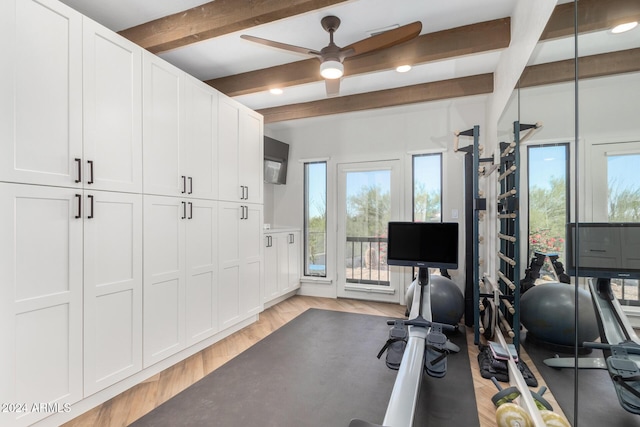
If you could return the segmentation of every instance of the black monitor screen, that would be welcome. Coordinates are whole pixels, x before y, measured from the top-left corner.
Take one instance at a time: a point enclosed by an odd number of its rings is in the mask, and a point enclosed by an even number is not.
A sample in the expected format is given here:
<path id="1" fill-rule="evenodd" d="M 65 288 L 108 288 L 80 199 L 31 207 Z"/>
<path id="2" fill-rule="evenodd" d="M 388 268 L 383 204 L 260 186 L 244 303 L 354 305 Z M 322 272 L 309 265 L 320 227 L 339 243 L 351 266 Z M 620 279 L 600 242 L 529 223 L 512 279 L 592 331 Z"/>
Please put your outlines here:
<path id="1" fill-rule="evenodd" d="M 458 269 L 458 223 L 428 223 L 406 222 L 388 222 L 388 246 L 387 263 L 391 265 L 438 268 Z"/>
<path id="2" fill-rule="evenodd" d="M 570 275 L 578 275 L 582 277 L 640 279 L 640 223 L 577 223 L 570 223 L 567 229 L 567 270 Z M 578 262 L 576 262 L 576 249 Z"/>

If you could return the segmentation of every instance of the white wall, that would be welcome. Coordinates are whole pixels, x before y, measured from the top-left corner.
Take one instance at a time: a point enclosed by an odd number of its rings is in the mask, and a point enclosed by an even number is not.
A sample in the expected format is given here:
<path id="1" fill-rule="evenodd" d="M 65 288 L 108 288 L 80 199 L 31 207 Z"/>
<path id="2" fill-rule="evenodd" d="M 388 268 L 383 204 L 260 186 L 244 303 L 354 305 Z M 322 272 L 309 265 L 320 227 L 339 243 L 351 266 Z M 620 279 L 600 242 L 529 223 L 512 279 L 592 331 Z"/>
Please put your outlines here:
<path id="1" fill-rule="evenodd" d="M 516 5 L 511 21 L 511 39 L 509 48 L 503 51 L 494 75 L 494 95 L 488 99 L 487 106 L 488 110 L 486 126 L 486 134 L 490 136 L 487 144 L 488 150 L 493 150 L 497 142 L 495 138 L 499 119 L 502 115 L 522 72 L 527 64 L 534 49 L 558 0 L 539 0 L 535 1 L 519 1 Z"/>
<path id="2" fill-rule="evenodd" d="M 328 254 L 336 254 L 336 192 L 337 164 L 349 162 L 400 159 L 405 186 L 401 214 L 405 220 L 411 220 L 411 171 L 408 165 L 411 154 L 433 151 L 443 152 L 443 220 L 464 222 L 463 153 L 453 153 L 453 131 L 465 130 L 485 122 L 486 95 L 463 98 L 309 119 L 265 125 L 265 134 L 290 144 L 287 186 L 271 186 L 274 192 L 265 191 L 265 208 L 271 204 L 266 199 L 273 196 L 273 214 L 265 213 L 265 218 L 272 217 L 273 225 L 303 227 L 303 162 L 313 159 L 328 159 Z M 326 296 L 335 296 L 335 265 L 328 265 L 328 275 L 334 284 L 317 286 L 303 283 L 303 292 Z M 462 262 L 454 280 L 463 288 L 464 278 Z M 463 245 L 464 228 L 461 228 L 461 244 L 460 261 L 464 260 Z M 453 208 L 459 212 L 459 218 L 454 220 L 451 216 Z M 468 145 L 470 141 L 462 139 L 461 146 Z M 335 264 L 330 257 L 328 263 Z"/>

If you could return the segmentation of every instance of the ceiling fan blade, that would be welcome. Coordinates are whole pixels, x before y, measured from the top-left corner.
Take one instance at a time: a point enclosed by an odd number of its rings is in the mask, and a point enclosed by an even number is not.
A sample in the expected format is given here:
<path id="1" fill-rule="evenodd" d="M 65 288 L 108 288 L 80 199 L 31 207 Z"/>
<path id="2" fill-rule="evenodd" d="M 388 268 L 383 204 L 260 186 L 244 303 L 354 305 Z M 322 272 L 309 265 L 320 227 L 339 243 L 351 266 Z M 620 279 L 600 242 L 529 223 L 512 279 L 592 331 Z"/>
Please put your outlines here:
<path id="1" fill-rule="evenodd" d="M 387 31 L 351 44 L 342 48 L 341 51 L 345 51 L 350 49 L 354 52 L 350 53 L 345 53 L 344 57 L 349 57 L 387 48 L 410 40 L 418 36 L 422 28 L 422 24 L 419 20 L 392 30 Z"/>
<path id="2" fill-rule="evenodd" d="M 340 80 L 339 78 L 337 79 L 325 79 L 325 83 L 327 96 L 332 97 L 336 97 L 339 93 L 340 84 Z"/>
<path id="3" fill-rule="evenodd" d="M 306 55 L 310 55 L 320 57 L 321 53 L 315 50 L 303 47 L 287 44 L 266 39 L 249 35 L 242 34 L 244 35 L 239 36 L 243 39 L 268 46 Z"/>

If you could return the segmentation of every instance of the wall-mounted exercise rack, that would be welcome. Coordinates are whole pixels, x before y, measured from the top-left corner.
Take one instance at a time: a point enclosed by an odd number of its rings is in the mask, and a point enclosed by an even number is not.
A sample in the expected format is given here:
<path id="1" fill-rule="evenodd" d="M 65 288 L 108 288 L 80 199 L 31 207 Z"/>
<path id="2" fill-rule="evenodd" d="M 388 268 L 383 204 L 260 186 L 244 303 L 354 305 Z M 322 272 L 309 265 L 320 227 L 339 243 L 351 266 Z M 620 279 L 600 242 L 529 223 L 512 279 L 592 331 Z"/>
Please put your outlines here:
<path id="1" fill-rule="evenodd" d="M 496 168 L 493 157 L 487 158 L 480 158 L 483 148 L 479 143 L 480 134 L 478 125 L 471 129 L 455 133 L 454 151 L 461 151 L 466 153 L 465 158 L 465 226 L 466 233 L 465 244 L 467 248 L 465 262 L 466 273 L 465 298 L 465 324 L 470 327 L 475 326 L 475 343 L 479 343 L 480 325 L 479 319 L 480 311 L 480 299 L 484 297 L 480 292 L 479 286 L 480 280 L 480 265 L 482 261 L 480 255 L 480 244 L 482 240 L 480 233 L 480 224 L 486 210 L 486 199 L 480 188 L 480 177 L 485 177 L 491 174 Z M 462 148 L 459 146 L 459 136 L 473 137 L 473 144 Z"/>
<path id="2" fill-rule="evenodd" d="M 498 205 L 499 233 L 498 231 L 499 249 L 497 255 L 499 259 L 499 269 L 497 273 L 500 303 L 497 308 L 498 318 L 506 331 L 512 338 L 514 345 L 519 352 L 520 338 L 520 297 L 521 293 L 520 280 L 521 275 L 520 260 L 520 219 L 521 215 L 519 203 L 520 181 L 520 144 L 540 127 L 541 123 L 531 124 L 525 124 L 515 121 L 513 125 L 514 140 L 510 143 L 503 142 L 499 144 L 500 154 L 500 160 L 498 182 L 499 186 Z M 523 131 L 527 131 L 523 138 L 521 136 Z"/>

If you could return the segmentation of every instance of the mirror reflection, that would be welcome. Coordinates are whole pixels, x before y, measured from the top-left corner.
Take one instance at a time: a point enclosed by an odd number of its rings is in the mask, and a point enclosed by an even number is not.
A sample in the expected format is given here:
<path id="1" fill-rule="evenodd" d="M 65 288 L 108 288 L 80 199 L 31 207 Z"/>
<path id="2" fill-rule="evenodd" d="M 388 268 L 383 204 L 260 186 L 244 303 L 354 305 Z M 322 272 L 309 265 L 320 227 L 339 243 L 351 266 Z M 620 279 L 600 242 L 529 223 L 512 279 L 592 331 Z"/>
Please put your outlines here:
<path id="1" fill-rule="evenodd" d="M 524 346 L 564 414 L 572 425 L 591 426 L 640 426 L 640 383 L 633 375 L 640 365 L 640 344 L 634 328 L 640 327 L 639 276 L 634 273 L 640 263 L 640 235 L 635 232 L 640 221 L 640 180 L 634 170 L 640 159 L 640 123 L 637 106 L 640 95 L 640 29 L 635 23 L 640 19 L 640 3 L 634 0 L 600 1 L 577 1 L 575 37 L 568 33 L 566 22 L 574 19 L 573 2 L 558 5 L 529 62 L 498 126 L 499 138 L 508 139 L 513 121 L 542 124 L 534 134 L 520 145 L 521 163 L 520 188 L 521 232 L 520 261 L 528 265 L 521 282 L 521 305 Z M 625 269 L 613 267 L 623 259 L 633 266 Z M 558 12 L 564 5 L 567 11 L 562 18 Z M 619 24 L 626 24 L 626 32 L 619 29 Z"/>

